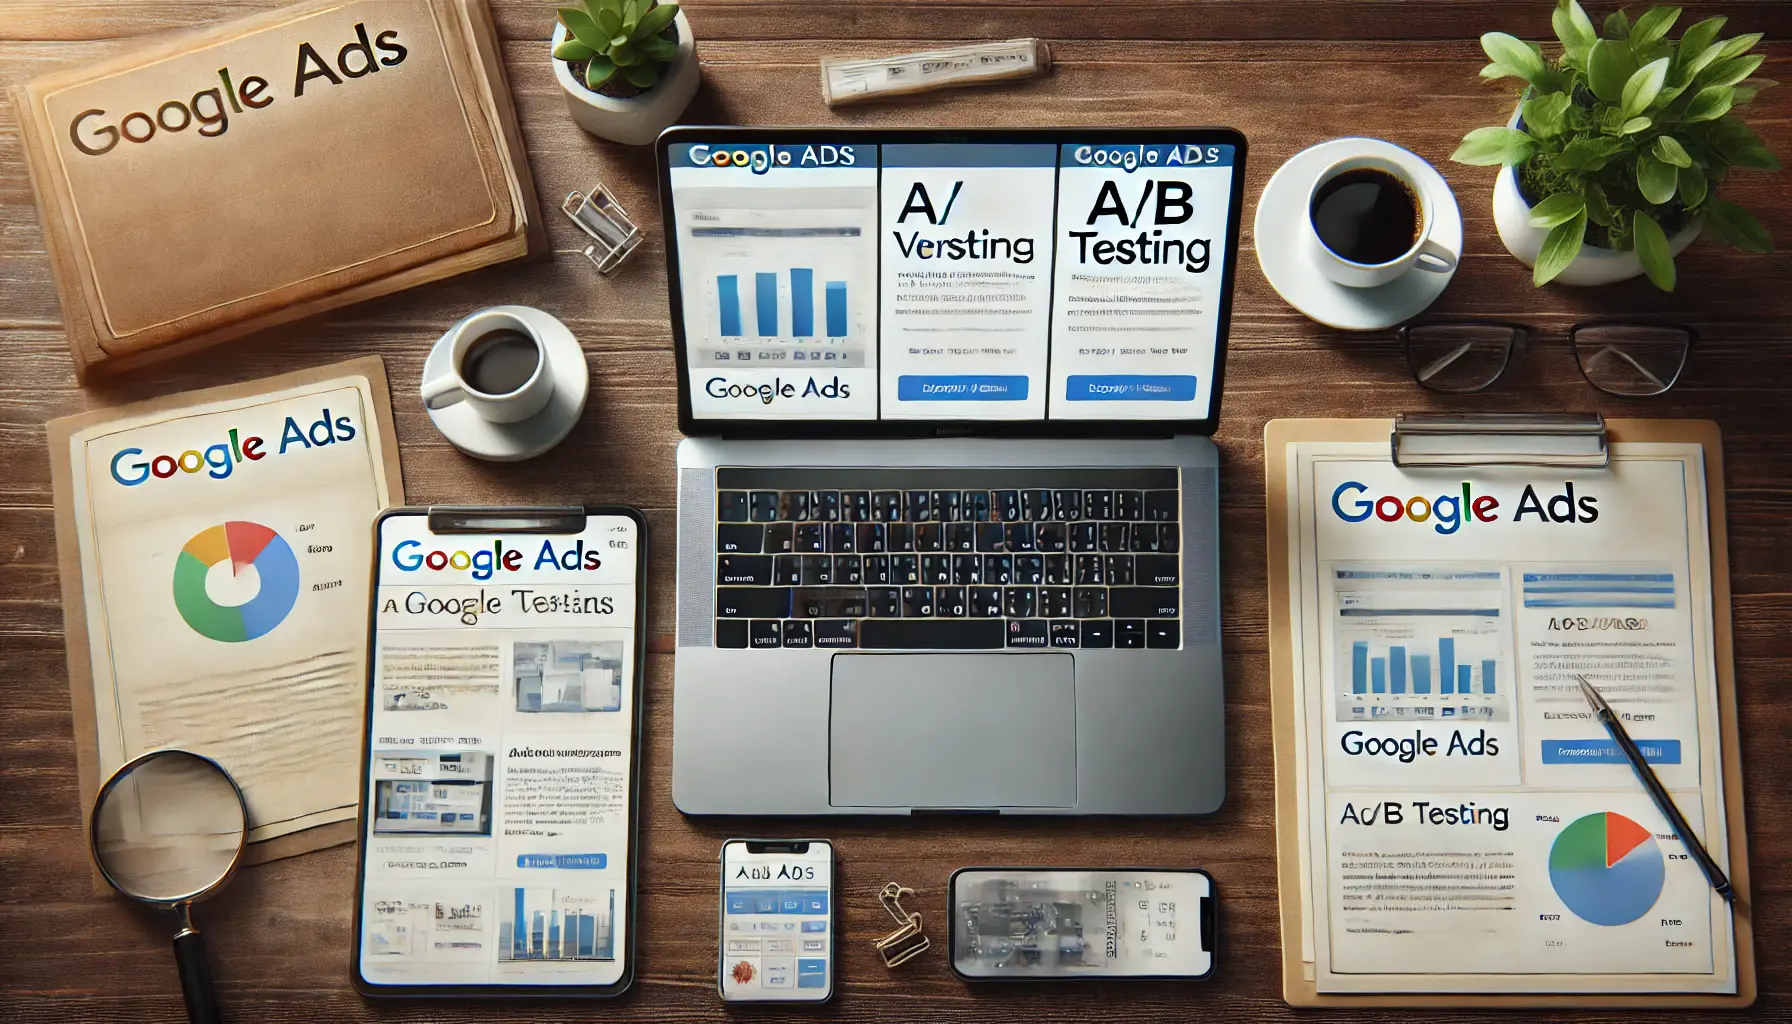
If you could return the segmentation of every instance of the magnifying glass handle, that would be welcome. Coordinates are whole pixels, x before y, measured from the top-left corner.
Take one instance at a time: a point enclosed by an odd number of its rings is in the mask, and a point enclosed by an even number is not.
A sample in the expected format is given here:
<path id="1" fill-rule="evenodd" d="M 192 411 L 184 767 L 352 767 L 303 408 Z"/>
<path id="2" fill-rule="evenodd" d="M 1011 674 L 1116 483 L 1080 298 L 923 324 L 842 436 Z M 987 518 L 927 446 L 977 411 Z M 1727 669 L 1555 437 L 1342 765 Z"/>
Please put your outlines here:
<path id="1" fill-rule="evenodd" d="M 204 941 L 200 933 L 189 924 L 174 937 L 173 946 L 190 1024 L 221 1024 Z"/>

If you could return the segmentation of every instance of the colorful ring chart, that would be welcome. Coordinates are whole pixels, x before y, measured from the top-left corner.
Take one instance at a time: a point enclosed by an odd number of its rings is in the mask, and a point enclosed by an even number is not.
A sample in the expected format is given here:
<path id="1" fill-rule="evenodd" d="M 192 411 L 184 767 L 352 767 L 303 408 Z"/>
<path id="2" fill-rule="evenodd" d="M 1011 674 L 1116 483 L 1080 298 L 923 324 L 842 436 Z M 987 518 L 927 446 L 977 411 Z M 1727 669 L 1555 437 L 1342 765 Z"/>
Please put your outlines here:
<path id="1" fill-rule="evenodd" d="M 298 564 L 292 548 L 276 531 L 250 521 L 230 521 L 205 529 L 188 540 L 180 552 L 173 577 L 173 595 L 177 609 L 188 625 L 199 634 L 221 642 L 244 642 L 263 636 L 277 627 L 294 608 L 300 589 Z M 259 578 L 259 592 L 243 604 L 232 606 L 218 604 L 207 594 L 206 577 L 213 565 L 229 560 L 233 574 L 240 574 L 245 566 L 253 566 Z"/>
<path id="2" fill-rule="evenodd" d="M 1550 882 L 1559 898 L 1575 916 L 1595 925 L 1614 926 L 1629 924 L 1647 914 L 1662 894 L 1665 877 L 1665 858 L 1648 828 L 1617 812 L 1599 812 L 1576 819 L 1559 832 L 1551 848 L 1549 863 Z"/>

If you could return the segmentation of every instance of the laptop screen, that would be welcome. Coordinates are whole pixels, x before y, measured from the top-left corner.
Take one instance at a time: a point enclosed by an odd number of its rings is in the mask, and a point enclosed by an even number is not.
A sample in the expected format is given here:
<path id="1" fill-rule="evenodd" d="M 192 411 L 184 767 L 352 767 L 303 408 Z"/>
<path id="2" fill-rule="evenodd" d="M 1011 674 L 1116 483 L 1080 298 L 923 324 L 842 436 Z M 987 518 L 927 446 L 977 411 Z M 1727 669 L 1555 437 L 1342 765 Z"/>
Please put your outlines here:
<path id="1" fill-rule="evenodd" d="M 661 138 L 661 161 L 683 416 L 688 421 L 874 421 L 884 424 L 1190 423 L 1214 418 L 1235 258 L 1243 139 L 1230 131 L 868 132 L 679 128 Z"/>

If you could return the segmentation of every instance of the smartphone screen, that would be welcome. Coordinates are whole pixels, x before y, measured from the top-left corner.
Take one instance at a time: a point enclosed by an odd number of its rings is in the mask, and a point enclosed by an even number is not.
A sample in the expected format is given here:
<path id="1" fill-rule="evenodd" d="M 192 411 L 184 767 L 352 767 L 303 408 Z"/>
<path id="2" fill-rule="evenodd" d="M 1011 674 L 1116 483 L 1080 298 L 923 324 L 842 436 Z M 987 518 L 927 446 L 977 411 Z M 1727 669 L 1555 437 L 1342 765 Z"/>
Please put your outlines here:
<path id="1" fill-rule="evenodd" d="M 1212 972 L 1215 905 L 1210 877 L 1200 870 L 1093 870 L 969 868 L 954 873 L 949 887 L 953 921 L 952 956 L 953 967 L 962 977 L 1024 979 L 1156 977 L 1201 978 Z"/>
<path id="2" fill-rule="evenodd" d="M 719 990 L 724 1001 L 824 1001 L 833 993 L 833 854 L 831 845 L 821 840 L 731 840 L 723 845 Z"/>
<path id="3" fill-rule="evenodd" d="M 357 971 L 366 986 L 471 986 L 619 988 L 630 978 L 634 790 L 630 772 L 636 756 L 638 522 L 624 515 L 582 515 L 583 527 L 567 533 L 434 533 L 424 513 L 390 513 L 379 522 L 364 801 Z"/>

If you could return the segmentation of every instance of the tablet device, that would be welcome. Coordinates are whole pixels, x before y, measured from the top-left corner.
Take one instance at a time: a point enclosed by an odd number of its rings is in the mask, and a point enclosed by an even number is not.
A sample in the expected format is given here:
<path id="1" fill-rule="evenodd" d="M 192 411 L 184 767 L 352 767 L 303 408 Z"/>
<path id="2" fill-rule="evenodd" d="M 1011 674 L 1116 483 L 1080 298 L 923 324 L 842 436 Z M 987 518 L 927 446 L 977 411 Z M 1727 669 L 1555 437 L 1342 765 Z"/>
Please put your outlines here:
<path id="1" fill-rule="evenodd" d="M 411 508 L 387 510 L 376 520 L 352 971 L 353 984 L 365 995 L 607 996 L 626 990 L 633 974 L 646 523 L 638 509 L 617 506 L 556 508 Z"/>

